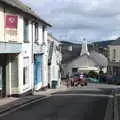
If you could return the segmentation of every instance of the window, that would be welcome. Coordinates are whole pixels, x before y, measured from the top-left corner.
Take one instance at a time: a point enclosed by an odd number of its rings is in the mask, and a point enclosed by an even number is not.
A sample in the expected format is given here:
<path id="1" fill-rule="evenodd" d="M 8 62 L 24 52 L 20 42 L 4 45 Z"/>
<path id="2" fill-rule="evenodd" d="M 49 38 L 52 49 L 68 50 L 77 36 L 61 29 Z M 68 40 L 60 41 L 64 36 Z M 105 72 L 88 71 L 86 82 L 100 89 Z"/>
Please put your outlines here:
<path id="1" fill-rule="evenodd" d="M 45 27 L 43 25 L 42 29 L 42 33 L 43 43 L 45 43 L 45 38 L 44 34 L 45 30 Z"/>
<path id="2" fill-rule="evenodd" d="M 38 23 L 35 23 L 35 42 L 38 42 L 39 33 L 38 30 Z"/>
<path id="3" fill-rule="evenodd" d="M 29 42 L 28 37 L 28 26 L 29 24 L 27 19 L 24 19 L 24 42 Z"/>
<path id="4" fill-rule="evenodd" d="M 72 73 L 77 72 L 78 72 L 78 68 L 72 68 Z"/>
<path id="5" fill-rule="evenodd" d="M 24 61 L 22 62 L 24 62 L 23 73 L 23 85 L 26 85 L 28 83 L 29 77 L 29 57 L 24 57 Z"/>
<path id="6" fill-rule="evenodd" d="M 113 49 L 113 60 L 115 60 L 116 56 L 116 51 L 117 50 Z"/>

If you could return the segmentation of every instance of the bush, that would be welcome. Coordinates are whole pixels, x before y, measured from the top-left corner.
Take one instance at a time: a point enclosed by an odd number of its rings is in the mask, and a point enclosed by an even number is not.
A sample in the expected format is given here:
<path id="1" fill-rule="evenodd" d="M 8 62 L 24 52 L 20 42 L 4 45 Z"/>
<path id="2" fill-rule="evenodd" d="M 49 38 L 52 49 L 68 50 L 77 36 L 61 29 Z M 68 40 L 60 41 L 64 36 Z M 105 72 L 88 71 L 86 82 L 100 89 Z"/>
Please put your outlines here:
<path id="1" fill-rule="evenodd" d="M 88 77 L 97 78 L 98 78 L 98 73 L 94 71 L 90 71 L 88 74 Z"/>

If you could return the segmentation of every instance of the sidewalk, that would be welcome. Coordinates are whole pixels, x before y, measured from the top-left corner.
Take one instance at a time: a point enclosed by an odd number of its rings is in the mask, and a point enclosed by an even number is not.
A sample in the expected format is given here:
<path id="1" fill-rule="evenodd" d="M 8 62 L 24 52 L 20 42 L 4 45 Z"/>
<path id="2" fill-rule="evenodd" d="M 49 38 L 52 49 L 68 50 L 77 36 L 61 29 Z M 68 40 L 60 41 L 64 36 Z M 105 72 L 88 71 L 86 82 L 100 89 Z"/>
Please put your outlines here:
<path id="1" fill-rule="evenodd" d="M 64 85 L 62 85 L 58 88 L 54 89 L 49 88 L 51 89 L 45 89 L 47 90 L 43 91 L 34 92 L 34 95 L 43 95 L 48 96 L 54 93 L 59 91 L 60 92 L 65 91 L 70 89 L 68 88 Z M 71 87 L 70 86 L 70 88 L 71 88 Z"/>

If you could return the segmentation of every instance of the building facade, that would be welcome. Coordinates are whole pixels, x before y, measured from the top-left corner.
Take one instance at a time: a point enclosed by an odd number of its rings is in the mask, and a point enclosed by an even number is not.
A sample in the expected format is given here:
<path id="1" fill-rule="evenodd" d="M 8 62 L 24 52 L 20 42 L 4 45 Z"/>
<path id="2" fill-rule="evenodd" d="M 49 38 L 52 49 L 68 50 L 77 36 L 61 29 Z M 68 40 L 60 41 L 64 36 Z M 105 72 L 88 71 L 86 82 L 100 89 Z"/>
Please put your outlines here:
<path id="1" fill-rule="evenodd" d="M 49 54 L 48 59 L 48 78 L 50 86 L 52 86 L 52 81 L 57 81 L 57 87 L 60 87 L 61 79 L 61 69 L 60 71 L 61 67 L 60 69 L 62 59 L 61 48 L 61 44 L 57 39 L 56 41 L 56 37 L 55 39 L 51 34 L 48 34 L 48 49 L 49 53 L 48 56 Z"/>
<path id="2" fill-rule="evenodd" d="M 107 58 L 103 55 L 94 51 L 89 52 L 88 49 L 87 45 L 87 41 L 85 39 L 82 45 L 81 51 L 79 56 L 78 56 L 72 60 L 68 62 L 65 64 L 63 64 L 64 74 L 64 76 L 69 72 L 71 75 L 76 72 L 80 72 L 87 73 L 90 71 L 92 71 L 99 72 L 101 69 L 102 67 L 102 70 L 105 74 L 107 71 L 107 67 L 108 63 Z"/>
<path id="3" fill-rule="evenodd" d="M 109 59 L 108 72 L 113 75 L 118 76 L 120 76 L 120 38 L 119 38 L 115 40 L 109 45 Z"/>
<path id="4" fill-rule="evenodd" d="M 50 26 L 48 23 L 41 19 L 28 7 L 19 1 L 17 0 L 16 1 L 12 0 L 8 1 L 9 0 L 1 0 L 0 3 L 0 21 L 1 19 L 0 26 L 1 24 L 0 31 L 0 59 L 1 57 L 0 64 L 0 86 L 1 96 L 9 96 L 13 95 L 14 96 L 18 95 L 19 96 L 26 93 L 31 92 L 34 88 L 35 79 L 34 74 L 35 76 L 34 69 L 34 44 L 37 36 L 41 42 L 43 41 L 42 37 L 38 35 L 37 28 L 36 30 L 36 25 L 42 24 L 42 25 L 46 26 Z M 45 29 L 44 36 L 47 42 L 47 36 L 46 27 Z M 47 78 L 41 78 L 45 80 L 44 85 L 46 84 Z M 46 52 L 43 53 L 46 53 L 48 49 L 45 49 Z M 46 73 L 42 73 L 44 77 L 44 75 Z M 39 46 L 40 48 L 41 50 L 41 46 Z M 45 57 L 42 59 L 46 59 Z M 42 52 L 38 53 L 41 54 L 41 53 Z"/>
<path id="5" fill-rule="evenodd" d="M 48 26 L 44 24 L 40 23 L 38 26 L 38 39 L 35 38 L 33 41 L 33 46 L 34 62 L 34 88 L 36 91 L 41 89 L 43 87 L 47 87 L 48 83 L 48 49 L 47 45 L 48 47 L 47 38 L 47 28 Z"/>

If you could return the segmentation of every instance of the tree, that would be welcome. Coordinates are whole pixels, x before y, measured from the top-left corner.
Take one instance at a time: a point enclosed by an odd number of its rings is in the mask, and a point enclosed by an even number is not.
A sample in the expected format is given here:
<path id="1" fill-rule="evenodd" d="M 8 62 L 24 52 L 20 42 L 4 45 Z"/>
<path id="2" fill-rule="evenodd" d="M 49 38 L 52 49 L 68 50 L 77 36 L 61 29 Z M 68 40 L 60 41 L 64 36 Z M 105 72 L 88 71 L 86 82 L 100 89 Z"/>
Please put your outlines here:
<path id="1" fill-rule="evenodd" d="M 88 77 L 97 78 L 98 78 L 98 73 L 94 71 L 90 71 L 88 74 Z"/>

